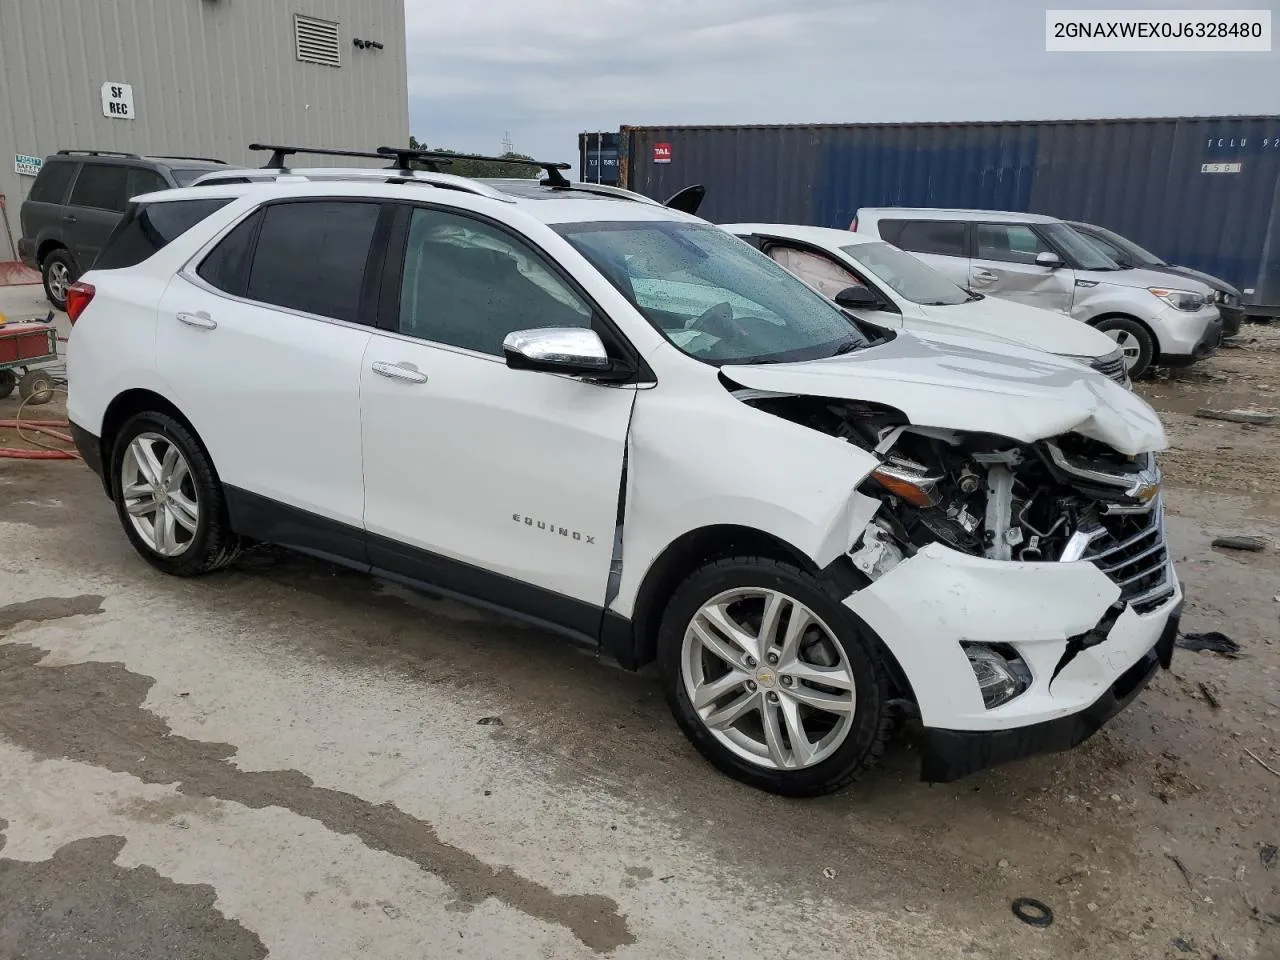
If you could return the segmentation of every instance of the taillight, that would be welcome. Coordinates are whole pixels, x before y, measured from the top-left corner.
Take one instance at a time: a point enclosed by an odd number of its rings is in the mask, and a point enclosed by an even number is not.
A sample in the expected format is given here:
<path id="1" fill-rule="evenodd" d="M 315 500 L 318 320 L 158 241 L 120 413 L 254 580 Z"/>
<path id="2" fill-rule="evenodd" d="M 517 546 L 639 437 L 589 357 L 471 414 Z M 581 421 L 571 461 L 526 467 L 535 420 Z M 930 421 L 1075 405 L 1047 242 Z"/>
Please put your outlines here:
<path id="1" fill-rule="evenodd" d="M 849 230 L 852 232 L 857 232 L 858 228 L 858 220 L 857 216 L 855 216 L 850 226 Z"/>
<path id="2" fill-rule="evenodd" d="M 68 288 L 66 296 L 66 311 L 70 323 L 74 324 L 94 297 L 96 290 L 92 284 L 77 281 Z"/>

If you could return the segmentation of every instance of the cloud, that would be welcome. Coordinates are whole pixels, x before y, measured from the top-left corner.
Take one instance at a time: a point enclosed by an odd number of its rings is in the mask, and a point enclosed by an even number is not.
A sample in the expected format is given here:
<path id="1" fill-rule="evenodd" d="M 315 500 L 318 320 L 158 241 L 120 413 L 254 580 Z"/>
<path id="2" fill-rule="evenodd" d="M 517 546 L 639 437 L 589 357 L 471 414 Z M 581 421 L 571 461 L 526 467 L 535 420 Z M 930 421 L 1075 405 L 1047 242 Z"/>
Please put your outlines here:
<path id="1" fill-rule="evenodd" d="M 1044 51 L 1044 7 L 1097 9 L 1098 3 L 1031 4 L 1023 0 L 546 0 L 506 0 L 444 5 L 432 0 L 406 0 L 411 131 L 433 145 L 487 152 L 497 151 L 506 132 L 519 150 L 542 157 L 574 159 L 579 130 L 616 130 L 620 124 L 874 122 L 934 120 L 1001 120 L 1276 112 L 1280 104 L 1280 56 L 1273 54 L 1049 54 Z M 1126 0 L 1126 8 L 1239 7 L 1238 1 Z"/>

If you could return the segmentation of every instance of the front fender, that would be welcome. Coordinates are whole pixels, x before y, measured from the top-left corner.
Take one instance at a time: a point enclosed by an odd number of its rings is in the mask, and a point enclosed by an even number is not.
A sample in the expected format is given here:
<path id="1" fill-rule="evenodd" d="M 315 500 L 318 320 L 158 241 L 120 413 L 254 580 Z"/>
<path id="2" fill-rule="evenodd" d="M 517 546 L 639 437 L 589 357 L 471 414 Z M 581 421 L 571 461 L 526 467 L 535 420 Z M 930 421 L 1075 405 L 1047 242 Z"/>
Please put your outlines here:
<path id="1" fill-rule="evenodd" d="M 610 609 L 621 616 L 632 616 L 638 591 L 646 573 L 666 548 L 686 533 L 710 526 L 731 525 L 760 531 L 781 540 L 822 568 L 847 551 L 880 506 L 878 501 L 858 493 L 856 487 L 879 462 L 872 454 L 844 441 L 750 407 L 725 392 L 664 391 L 660 388 L 639 394 L 629 436 L 627 497 L 624 509 L 621 578 Z"/>

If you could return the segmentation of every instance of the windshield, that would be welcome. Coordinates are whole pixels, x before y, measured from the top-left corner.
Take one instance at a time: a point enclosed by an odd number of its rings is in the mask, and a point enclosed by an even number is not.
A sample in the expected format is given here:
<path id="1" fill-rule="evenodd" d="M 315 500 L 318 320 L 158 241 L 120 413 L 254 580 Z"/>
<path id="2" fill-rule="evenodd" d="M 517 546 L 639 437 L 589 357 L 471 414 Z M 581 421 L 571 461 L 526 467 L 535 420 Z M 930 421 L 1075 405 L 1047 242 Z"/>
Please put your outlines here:
<path id="1" fill-rule="evenodd" d="M 1039 228 L 1052 243 L 1064 251 L 1079 269 L 1106 271 L 1112 271 L 1122 269 L 1094 244 L 1081 234 L 1063 222 L 1051 222 L 1039 225 Z"/>
<path id="2" fill-rule="evenodd" d="M 1162 259 L 1128 239 L 1103 228 L 1094 228 L 1095 233 L 1087 233 L 1080 231 L 1093 242 L 1103 244 L 1103 252 L 1113 259 L 1116 259 L 1112 251 L 1107 249 L 1108 245 L 1136 266 L 1162 266 L 1166 265 Z"/>
<path id="3" fill-rule="evenodd" d="M 179 187 L 189 186 L 195 179 L 204 174 L 211 172 L 209 168 L 201 169 L 183 169 L 171 169 L 171 173 Z"/>
<path id="4" fill-rule="evenodd" d="M 843 252 L 876 278 L 880 280 L 905 299 L 917 304 L 932 306 L 955 305 L 974 299 L 969 293 L 917 258 L 887 243 L 875 242 L 841 247 Z"/>
<path id="5" fill-rule="evenodd" d="M 749 244 L 714 226 L 670 221 L 630 221 L 626 222 L 561 224 L 555 228 L 597 269 L 675 346 L 695 359 L 718 364 L 801 361 L 848 352 L 869 342 L 846 314 Z"/>

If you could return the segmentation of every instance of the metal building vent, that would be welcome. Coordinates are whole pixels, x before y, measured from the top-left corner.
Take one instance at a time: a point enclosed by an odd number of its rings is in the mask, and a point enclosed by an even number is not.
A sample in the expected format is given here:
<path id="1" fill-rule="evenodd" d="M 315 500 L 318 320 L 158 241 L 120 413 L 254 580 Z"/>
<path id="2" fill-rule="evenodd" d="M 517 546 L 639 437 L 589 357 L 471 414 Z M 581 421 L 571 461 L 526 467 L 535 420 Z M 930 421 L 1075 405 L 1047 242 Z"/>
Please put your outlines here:
<path id="1" fill-rule="evenodd" d="M 311 17 L 294 14 L 294 25 L 296 58 L 301 61 L 337 67 L 341 66 L 337 23 Z"/>

